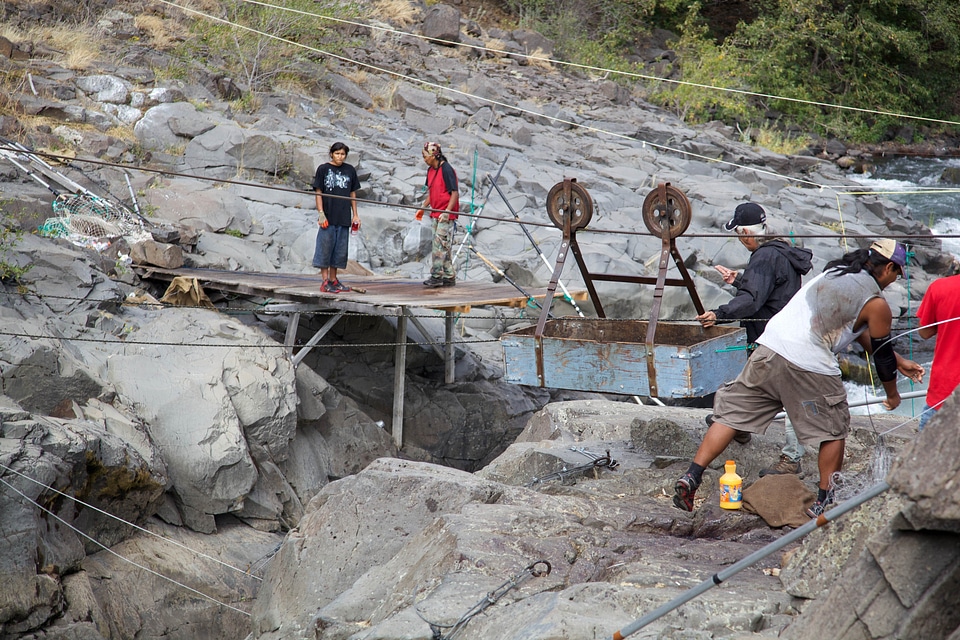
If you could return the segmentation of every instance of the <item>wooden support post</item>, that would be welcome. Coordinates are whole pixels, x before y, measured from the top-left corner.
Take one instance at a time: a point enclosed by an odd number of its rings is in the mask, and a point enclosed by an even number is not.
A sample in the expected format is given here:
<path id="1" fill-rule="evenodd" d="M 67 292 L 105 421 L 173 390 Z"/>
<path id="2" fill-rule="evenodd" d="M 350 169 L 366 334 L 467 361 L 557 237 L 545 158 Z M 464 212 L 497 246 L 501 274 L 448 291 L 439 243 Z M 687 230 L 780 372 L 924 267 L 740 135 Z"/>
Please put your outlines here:
<path id="1" fill-rule="evenodd" d="M 300 316 L 300 312 L 295 312 L 289 316 L 284 343 L 289 357 L 293 358 L 293 349 L 295 345 Z"/>
<path id="2" fill-rule="evenodd" d="M 450 310 L 445 310 L 445 337 L 444 352 L 445 374 L 445 384 L 452 384 L 455 380 L 455 362 L 454 335 L 455 321 L 454 312 Z"/>
<path id="3" fill-rule="evenodd" d="M 407 308 L 403 307 L 402 312 L 397 319 L 397 343 L 395 348 L 394 385 L 394 395 L 392 425 L 392 432 L 395 443 L 398 448 L 402 448 L 403 440 L 403 424 L 406 357 L 407 326 L 408 312 Z"/>
<path id="4" fill-rule="evenodd" d="M 329 318 L 327 321 L 292 358 L 292 362 L 295 367 L 303 360 L 310 351 L 333 327 L 345 314 L 345 311 L 341 311 Z"/>

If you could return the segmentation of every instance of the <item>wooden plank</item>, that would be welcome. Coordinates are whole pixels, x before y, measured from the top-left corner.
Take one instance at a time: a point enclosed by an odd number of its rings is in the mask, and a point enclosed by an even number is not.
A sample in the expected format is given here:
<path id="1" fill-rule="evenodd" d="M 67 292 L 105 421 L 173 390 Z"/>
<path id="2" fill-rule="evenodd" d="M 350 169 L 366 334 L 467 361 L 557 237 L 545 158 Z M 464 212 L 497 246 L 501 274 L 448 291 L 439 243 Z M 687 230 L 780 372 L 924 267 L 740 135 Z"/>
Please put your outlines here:
<path id="1" fill-rule="evenodd" d="M 345 284 L 363 289 L 365 293 L 355 291 L 332 294 L 319 292 L 322 278 L 319 274 L 240 272 L 190 268 L 168 269 L 153 266 L 141 269 L 143 276 L 170 280 L 179 276 L 198 279 L 203 286 L 246 295 L 300 301 L 314 301 L 340 307 L 344 302 L 365 306 L 399 306 L 425 308 L 466 314 L 474 306 L 496 306 L 523 307 L 529 300 L 510 285 L 490 282 L 460 281 L 455 287 L 425 288 L 420 281 L 384 276 L 345 276 L 340 279 Z M 546 294 L 545 288 L 529 291 L 534 298 L 543 299 Z M 586 299 L 585 290 L 571 293 L 577 299 Z"/>

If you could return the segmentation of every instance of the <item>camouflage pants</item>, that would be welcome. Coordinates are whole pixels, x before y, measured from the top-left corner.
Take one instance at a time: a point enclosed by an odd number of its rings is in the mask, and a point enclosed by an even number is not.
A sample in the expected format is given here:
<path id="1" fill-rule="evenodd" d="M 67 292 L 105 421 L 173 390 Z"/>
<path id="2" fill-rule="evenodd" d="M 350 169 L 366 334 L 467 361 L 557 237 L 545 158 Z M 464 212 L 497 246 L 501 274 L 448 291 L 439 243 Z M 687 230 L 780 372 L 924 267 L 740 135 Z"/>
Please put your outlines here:
<path id="1" fill-rule="evenodd" d="M 430 276 L 436 279 L 452 279 L 456 276 L 452 258 L 452 252 L 456 223 L 452 221 L 440 222 L 439 218 L 434 218 L 433 223 L 434 233 L 432 247 L 432 256 Z"/>

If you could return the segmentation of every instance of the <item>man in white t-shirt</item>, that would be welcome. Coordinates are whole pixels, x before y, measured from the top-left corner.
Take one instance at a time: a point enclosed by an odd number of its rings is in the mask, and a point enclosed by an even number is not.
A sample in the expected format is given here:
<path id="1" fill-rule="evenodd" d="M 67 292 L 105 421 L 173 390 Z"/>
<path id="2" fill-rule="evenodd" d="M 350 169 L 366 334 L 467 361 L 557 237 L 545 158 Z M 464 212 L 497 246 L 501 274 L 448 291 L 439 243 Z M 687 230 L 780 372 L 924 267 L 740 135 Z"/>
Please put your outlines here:
<path id="1" fill-rule="evenodd" d="M 818 447 L 819 495 L 807 514 L 817 518 L 833 500 L 831 476 L 842 467 L 845 440 L 851 420 L 836 355 L 856 340 L 871 354 L 886 394 L 885 408 L 892 410 L 901 403 L 896 384 L 897 371 L 918 382 L 925 372 L 921 366 L 896 354 L 890 338 L 892 313 L 881 291 L 901 277 L 907 260 L 904 246 L 887 238 L 828 263 L 824 272 L 802 287 L 779 314 L 773 317 L 757 341 L 759 345 L 739 376 L 716 392 L 714 407 L 714 423 L 710 426 L 687 472 L 675 484 L 674 506 L 692 512 L 695 494 L 702 480 L 703 470 L 726 448 L 738 430 L 763 434 L 781 408 L 785 409 L 803 446 Z"/>

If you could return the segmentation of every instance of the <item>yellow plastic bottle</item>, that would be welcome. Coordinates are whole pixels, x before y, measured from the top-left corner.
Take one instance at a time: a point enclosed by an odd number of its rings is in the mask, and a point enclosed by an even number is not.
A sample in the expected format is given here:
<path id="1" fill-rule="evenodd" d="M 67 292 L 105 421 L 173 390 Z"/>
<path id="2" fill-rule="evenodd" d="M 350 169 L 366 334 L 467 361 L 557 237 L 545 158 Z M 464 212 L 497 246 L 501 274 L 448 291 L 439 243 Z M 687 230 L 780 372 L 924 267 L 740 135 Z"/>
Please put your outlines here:
<path id="1" fill-rule="evenodd" d="M 742 478 L 736 472 L 736 462 L 728 459 L 725 463 L 725 473 L 719 478 L 720 488 L 720 507 L 726 509 L 740 509 L 742 505 Z"/>

